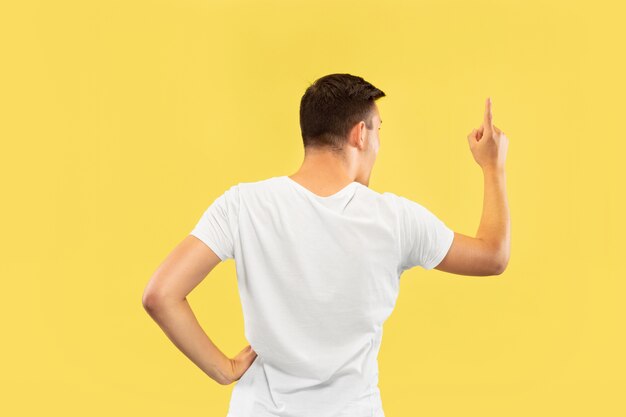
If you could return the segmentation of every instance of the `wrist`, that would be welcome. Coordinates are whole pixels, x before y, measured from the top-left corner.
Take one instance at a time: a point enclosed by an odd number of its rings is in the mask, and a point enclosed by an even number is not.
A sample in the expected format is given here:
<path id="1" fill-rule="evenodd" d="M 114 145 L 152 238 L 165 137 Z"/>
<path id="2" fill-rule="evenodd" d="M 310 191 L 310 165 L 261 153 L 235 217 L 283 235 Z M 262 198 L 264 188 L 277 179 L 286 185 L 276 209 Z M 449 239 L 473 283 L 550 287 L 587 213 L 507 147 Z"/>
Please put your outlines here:
<path id="1" fill-rule="evenodd" d="M 226 363 L 225 361 L 222 367 L 223 385 L 229 385 L 235 382 L 235 365 L 233 359 L 226 357 Z"/>
<path id="2" fill-rule="evenodd" d="M 503 175 L 505 174 L 505 170 L 504 166 L 499 167 L 497 166 L 490 165 L 488 166 L 481 166 L 482 170 L 485 175 Z"/>
<path id="3" fill-rule="evenodd" d="M 234 373 L 232 359 L 228 358 L 226 355 L 222 355 L 212 366 L 211 364 L 211 370 L 204 372 L 221 385 L 228 385 L 235 381 L 233 377 Z"/>

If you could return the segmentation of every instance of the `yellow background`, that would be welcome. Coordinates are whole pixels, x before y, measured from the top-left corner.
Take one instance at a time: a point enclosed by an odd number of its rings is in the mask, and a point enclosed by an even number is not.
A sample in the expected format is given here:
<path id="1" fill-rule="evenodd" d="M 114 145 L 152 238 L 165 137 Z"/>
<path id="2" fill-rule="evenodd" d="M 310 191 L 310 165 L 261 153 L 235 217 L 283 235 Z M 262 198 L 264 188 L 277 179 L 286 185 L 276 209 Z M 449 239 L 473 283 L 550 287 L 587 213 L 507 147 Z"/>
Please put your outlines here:
<path id="1" fill-rule="evenodd" d="M 512 222 L 512 254 L 507 272 L 497 277 L 467 277 L 416 268 L 403 274 L 398 306 L 386 324 L 379 360 L 382 398 L 386 416 L 626 416 L 622 395 L 626 390 L 625 302 L 623 161 L 624 146 L 624 10 L 618 1 L 295 1 L 65 0 L 1 2 L 0 11 L 0 116 L 2 199 L 2 322 L 0 414 L 10 416 L 225 416 L 232 386 L 217 385 L 181 354 L 142 308 L 142 292 L 152 273 L 173 247 L 187 235 L 208 205 L 232 184 L 296 172 L 303 157 L 298 118 L 299 101 L 309 83 L 328 73 L 345 72 L 364 77 L 388 95 L 377 102 L 382 116 L 381 149 L 369 184 L 375 191 L 393 191 L 424 204 L 458 232 L 474 236 L 481 216 L 484 182 L 469 150 L 466 135 L 481 124 L 485 97 L 492 96 L 494 123 L 508 135 L 507 185 Z M 232 357 L 246 345 L 233 260 L 219 265 L 188 298 L 204 329 L 223 352 Z"/>

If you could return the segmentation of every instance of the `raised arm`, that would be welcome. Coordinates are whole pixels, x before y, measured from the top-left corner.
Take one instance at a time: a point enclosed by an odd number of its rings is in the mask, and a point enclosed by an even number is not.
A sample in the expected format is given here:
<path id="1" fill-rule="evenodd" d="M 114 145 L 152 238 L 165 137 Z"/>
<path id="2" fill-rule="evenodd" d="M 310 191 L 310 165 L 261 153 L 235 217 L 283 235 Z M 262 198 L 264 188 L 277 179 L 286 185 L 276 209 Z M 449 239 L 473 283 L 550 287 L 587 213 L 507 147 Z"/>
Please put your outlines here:
<path id="1" fill-rule="evenodd" d="M 506 193 L 506 183 L 505 162 L 508 145 L 508 139 L 500 129 L 493 125 L 493 118 L 491 108 L 491 100 L 487 99 L 485 109 L 483 125 L 478 129 L 473 129 L 467 138 L 474 158 L 482 169 L 484 178 L 484 192 L 483 209 L 481 221 L 475 238 L 455 232 L 454 240 L 447 254 L 435 268 L 442 271 L 464 275 L 499 275 L 506 269 L 510 256 L 510 243 L 511 239 L 510 222 L 510 216 Z"/>

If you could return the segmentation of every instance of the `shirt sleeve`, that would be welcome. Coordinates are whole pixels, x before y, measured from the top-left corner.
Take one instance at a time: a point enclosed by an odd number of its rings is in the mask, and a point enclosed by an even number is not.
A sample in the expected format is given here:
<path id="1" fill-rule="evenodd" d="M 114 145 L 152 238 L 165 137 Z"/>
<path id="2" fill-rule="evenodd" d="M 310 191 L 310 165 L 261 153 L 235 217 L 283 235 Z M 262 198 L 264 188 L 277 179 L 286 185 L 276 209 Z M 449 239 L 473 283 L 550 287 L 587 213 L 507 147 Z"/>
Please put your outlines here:
<path id="1" fill-rule="evenodd" d="M 440 263 L 447 253 L 452 244 L 454 237 L 454 231 L 447 226 L 443 221 L 425 207 L 416 202 L 398 195 L 399 216 L 400 252 L 401 271 L 404 271 L 418 265 L 427 270 L 432 269 Z"/>
<path id="2" fill-rule="evenodd" d="M 238 186 L 236 184 L 214 200 L 204 212 L 190 233 L 199 239 L 204 243 L 223 261 L 234 258 L 234 248 L 235 236 L 237 229 L 237 217 L 239 202 Z"/>

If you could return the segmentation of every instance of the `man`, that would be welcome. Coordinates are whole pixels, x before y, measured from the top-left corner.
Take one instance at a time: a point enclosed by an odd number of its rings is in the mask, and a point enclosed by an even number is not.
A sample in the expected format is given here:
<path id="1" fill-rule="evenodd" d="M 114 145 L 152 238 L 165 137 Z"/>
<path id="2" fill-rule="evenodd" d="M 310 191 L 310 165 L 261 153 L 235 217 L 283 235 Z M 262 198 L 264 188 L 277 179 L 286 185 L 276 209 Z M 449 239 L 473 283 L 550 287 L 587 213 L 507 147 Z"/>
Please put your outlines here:
<path id="1" fill-rule="evenodd" d="M 310 85 L 300 101 L 300 123 L 305 149 L 304 163 L 295 174 L 234 185 L 212 202 L 191 232 L 158 268 L 145 290 L 142 304 L 180 350 L 212 378 L 225 385 L 236 381 L 227 417 L 283 416 L 288 417 L 384 417 L 378 386 L 377 356 L 382 338 L 382 325 L 394 308 L 402 272 L 415 266 L 465 275 L 498 275 L 507 267 L 510 250 L 510 223 L 505 190 L 505 162 L 508 140 L 502 131 L 493 125 L 490 99 L 486 101 L 483 124 L 467 136 L 472 156 L 484 171 L 484 212 L 475 238 L 454 232 L 421 204 L 389 192 L 379 193 L 367 187 L 379 147 L 379 132 L 382 122 L 375 100 L 386 94 L 361 78 L 348 74 L 330 74 Z M 202 330 L 184 297 L 220 262 L 230 258 L 235 259 L 238 284 L 244 314 L 245 335 L 250 344 L 232 359 L 224 355 Z"/>

